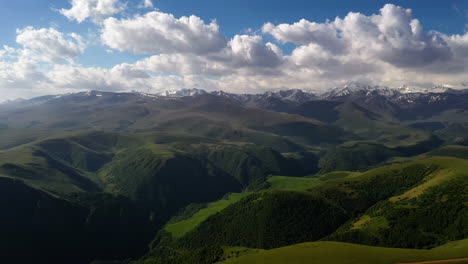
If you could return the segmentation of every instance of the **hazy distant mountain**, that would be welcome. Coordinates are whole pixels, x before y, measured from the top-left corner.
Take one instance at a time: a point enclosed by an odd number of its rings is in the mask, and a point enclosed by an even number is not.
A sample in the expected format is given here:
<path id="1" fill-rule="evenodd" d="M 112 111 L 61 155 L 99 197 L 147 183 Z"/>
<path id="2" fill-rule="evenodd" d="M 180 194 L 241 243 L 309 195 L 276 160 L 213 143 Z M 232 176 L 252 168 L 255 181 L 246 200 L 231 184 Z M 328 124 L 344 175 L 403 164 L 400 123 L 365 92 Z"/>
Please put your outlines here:
<path id="1" fill-rule="evenodd" d="M 0 103 L 0 110 L 6 109 L 9 108 L 9 109 L 25 107 L 44 103 L 50 100 L 59 96 L 55 95 L 49 95 L 45 96 L 37 97 L 30 99 L 23 99 L 21 98 L 13 100 L 8 100 L 2 103 Z"/>

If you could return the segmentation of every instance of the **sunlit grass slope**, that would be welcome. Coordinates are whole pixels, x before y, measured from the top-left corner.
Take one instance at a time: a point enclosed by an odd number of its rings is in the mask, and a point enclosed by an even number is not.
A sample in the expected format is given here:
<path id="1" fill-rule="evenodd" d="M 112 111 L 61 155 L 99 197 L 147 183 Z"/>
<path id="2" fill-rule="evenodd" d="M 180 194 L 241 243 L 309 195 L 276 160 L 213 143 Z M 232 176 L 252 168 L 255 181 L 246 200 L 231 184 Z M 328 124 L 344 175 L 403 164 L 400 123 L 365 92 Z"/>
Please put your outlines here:
<path id="1" fill-rule="evenodd" d="M 299 244 L 286 247 L 269 250 L 264 250 L 250 251 L 245 255 L 238 258 L 229 259 L 219 263 L 228 264 L 282 264 L 286 263 L 291 264 L 390 264 L 398 262 L 411 262 L 427 260 L 447 259 L 456 258 L 468 257 L 468 240 L 464 240 L 449 243 L 443 246 L 429 250 L 402 249 L 392 248 L 374 247 L 352 244 L 336 242 L 316 242 Z M 468 263 L 467 261 L 459 263 Z"/>
<path id="2" fill-rule="evenodd" d="M 201 223 L 211 216 L 221 211 L 230 205 L 236 203 L 251 193 L 232 193 L 223 199 L 208 204 L 205 208 L 201 209 L 189 218 L 175 223 L 167 224 L 164 230 L 172 235 L 173 238 L 180 238 L 197 227 Z M 302 191 L 306 191 L 324 185 L 327 181 L 341 178 L 350 177 L 353 175 L 359 175 L 359 173 L 349 172 L 336 172 L 332 173 L 326 174 L 318 178 L 295 177 L 279 176 L 272 176 L 267 181 L 269 184 L 268 190 L 279 190 Z"/>
<path id="3" fill-rule="evenodd" d="M 179 238 L 195 228 L 202 222 L 210 216 L 219 212 L 228 206 L 238 201 L 250 193 L 231 193 L 224 199 L 208 204 L 207 207 L 202 209 L 196 213 L 190 218 L 173 224 L 169 224 L 165 227 L 165 231 L 169 232 L 174 238 Z"/>

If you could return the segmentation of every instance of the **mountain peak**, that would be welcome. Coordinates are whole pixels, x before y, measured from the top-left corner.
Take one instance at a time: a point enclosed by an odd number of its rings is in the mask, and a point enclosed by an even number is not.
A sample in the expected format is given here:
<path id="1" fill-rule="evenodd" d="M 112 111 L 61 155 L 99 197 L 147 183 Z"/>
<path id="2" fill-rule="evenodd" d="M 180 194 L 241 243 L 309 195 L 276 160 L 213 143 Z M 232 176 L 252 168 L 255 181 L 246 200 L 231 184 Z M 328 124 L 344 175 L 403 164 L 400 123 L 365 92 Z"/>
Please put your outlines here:
<path id="1" fill-rule="evenodd" d="M 283 90 L 275 92 L 266 92 L 264 95 L 268 97 L 272 97 L 277 98 L 284 100 L 287 100 L 300 103 L 312 100 L 316 98 L 314 94 L 304 91 L 300 89 L 291 89 L 287 90 Z"/>
<path id="2" fill-rule="evenodd" d="M 360 91 L 364 90 L 368 91 L 369 90 L 373 90 L 380 86 L 371 86 L 371 85 L 358 82 L 351 82 L 347 84 L 343 87 L 343 90 L 356 91 Z"/>
<path id="3" fill-rule="evenodd" d="M 365 95 L 369 95 L 377 93 L 378 94 L 387 96 L 392 95 L 397 91 L 387 87 L 376 85 L 374 86 L 367 84 L 356 82 L 351 82 L 342 87 L 338 87 L 329 91 L 324 93 L 322 97 L 340 97 L 347 96 L 358 93 L 361 94 L 365 93 Z"/>
<path id="4" fill-rule="evenodd" d="M 208 93 L 205 90 L 196 88 L 192 88 L 190 89 L 172 90 L 168 90 L 157 95 L 168 97 L 179 97 L 194 96 L 206 94 Z"/>

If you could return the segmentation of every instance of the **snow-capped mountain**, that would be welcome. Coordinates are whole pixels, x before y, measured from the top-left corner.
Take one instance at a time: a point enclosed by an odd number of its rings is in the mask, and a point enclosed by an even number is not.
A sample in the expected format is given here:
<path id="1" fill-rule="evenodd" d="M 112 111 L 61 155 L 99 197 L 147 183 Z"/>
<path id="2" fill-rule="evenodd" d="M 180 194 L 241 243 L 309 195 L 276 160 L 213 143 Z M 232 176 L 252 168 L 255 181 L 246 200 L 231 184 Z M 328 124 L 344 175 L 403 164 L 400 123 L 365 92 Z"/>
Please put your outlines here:
<path id="1" fill-rule="evenodd" d="M 235 94 L 229 93 L 222 91 L 215 91 L 210 93 L 210 94 L 223 97 L 242 103 L 246 103 L 252 101 L 260 99 L 273 98 L 295 102 L 300 103 L 316 99 L 317 98 L 314 94 L 310 93 L 297 89 L 293 89 L 289 90 L 285 90 L 274 92 L 268 92 L 261 94 Z M 177 97 L 194 96 L 208 94 L 205 90 L 193 88 L 194 89 L 170 90 L 157 94 L 158 96 L 171 97 Z"/>
<path id="2" fill-rule="evenodd" d="M 398 92 L 406 94 L 413 93 L 445 93 L 447 92 L 454 93 L 458 92 L 463 91 L 467 88 L 466 86 L 462 84 L 458 87 L 455 88 L 449 85 L 436 84 L 429 88 L 425 87 L 413 87 L 406 85 L 404 85 L 396 89 Z"/>
<path id="3" fill-rule="evenodd" d="M 217 91 L 210 93 L 214 95 L 220 96 L 241 104 L 251 107 L 255 107 L 277 111 L 288 111 L 290 108 L 306 102 L 319 99 L 316 95 L 302 90 L 296 89 L 292 89 L 290 90 L 285 90 L 274 92 L 268 92 L 261 94 L 234 94 L 228 93 L 221 91 Z"/>
<path id="4" fill-rule="evenodd" d="M 95 91 L 91 91 L 57 95 L 44 96 L 26 100 L 20 99 L 7 101 L 0 104 L 0 109 L 14 109 L 59 100 L 63 97 L 79 100 L 86 100 L 97 97 L 104 99 L 106 103 L 115 103 L 124 102 L 128 96 L 137 96 L 154 100 L 160 98 L 177 99 L 175 98 L 209 95 L 222 97 L 228 100 L 245 106 L 261 108 L 276 111 L 290 112 L 290 110 L 308 102 L 319 101 L 331 101 L 336 103 L 347 102 L 353 102 L 359 105 L 377 106 L 377 108 L 388 107 L 393 108 L 398 107 L 409 108 L 419 105 L 430 105 L 443 102 L 447 104 L 454 102 L 461 104 L 459 96 L 464 98 L 468 95 L 468 89 L 451 88 L 446 85 L 435 85 L 434 87 L 426 89 L 411 87 L 406 85 L 396 88 L 391 88 L 384 86 L 366 84 L 355 82 L 351 82 L 346 85 L 332 89 L 320 94 L 315 94 L 308 91 L 296 89 L 284 90 L 272 92 L 267 92 L 259 94 L 237 94 L 220 91 L 208 92 L 202 89 L 192 88 L 194 89 L 170 90 L 156 94 L 133 91 L 130 93 L 116 93 Z M 89 99 L 78 99 L 84 97 Z"/>
<path id="5" fill-rule="evenodd" d="M 394 96 L 399 90 L 389 88 L 384 86 L 374 86 L 366 84 L 354 82 L 352 82 L 342 87 L 338 87 L 331 90 L 322 94 L 321 98 L 329 99 L 339 97 L 343 97 L 355 95 L 362 96 L 376 95 L 389 96 Z"/>
<path id="6" fill-rule="evenodd" d="M 180 97 L 193 96 L 207 94 L 207 92 L 206 91 L 202 89 L 193 88 L 191 89 L 173 90 L 169 90 L 158 94 L 159 96 L 170 97 Z"/>
<path id="7" fill-rule="evenodd" d="M 127 105 L 137 109 L 131 113 L 138 116 L 148 114 L 152 110 L 145 108 L 146 103 L 156 106 L 181 102 L 197 105 L 201 102 L 208 104 L 212 103 L 218 107 L 225 104 L 233 106 L 237 104 L 244 107 L 261 109 L 300 115 L 327 123 L 336 121 L 347 114 L 356 115 L 373 120 L 385 118 L 391 120 L 415 120 L 429 117 L 455 109 L 461 113 L 468 110 L 468 90 L 447 89 L 445 92 L 439 93 L 430 92 L 426 93 L 418 92 L 410 92 L 410 87 L 400 87 L 400 89 L 392 89 L 387 87 L 366 85 L 355 83 L 351 83 L 342 87 L 334 89 L 324 94 L 317 95 L 303 90 L 289 90 L 256 94 L 234 94 L 221 91 L 209 92 L 199 89 L 189 89 L 174 91 L 170 91 L 160 94 L 143 93 L 134 91 L 118 93 L 110 92 L 92 91 L 39 97 L 27 100 L 20 100 L 0 105 L 0 111 L 9 111 L 32 107 L 39 107 L 42 103 L 45 109 L 59 105 L 98 105 L 98 107 Z"/>
<path id="8" fill-rule="evenodd" d="M 368 101 L 375 97 L 383 97 L 378 100 L 387 100 L 399 104 L 411 104 L 423 98 L 425 102 L 432 102 L 446 100 L 444 94 L 448 93 L 453 94 L 461 94 L 468 90 L 454 89 L 446 85 L 435 85 L 430 88 L 426 88 L 412 87 L 408 85 L 403 85 L 397 88 L 390 88 L 386 86 L 373 85 L 357 82 L 351 82 L 341 87 L 337 87 L 322 93 L 314 93 L 298 89 L 293 89 L 277 91 L 271 91 L 259 94 L 237 94 L 220 91 L 208 92 L 202 89 L 192 88 L 193 89 L 170 90 L 155 94 L 136 92 L 135 93 L 148 97 L 161 97 L 174 98 L 192 96 L 197 96 L 209 94 L 222 97 L 227 99 L 244 105 L 269 109 L 279 109 L 283 110 L 289 107 L 310 101 L 319 100 L 325 100 L 338 101 L 347 100 L 347 98 L 369 98 L 363 101 Z"/>
<path id="9" fill-rule="evenodd" d="M 294 102 L 301 103 L 317 99 L 317 97 L 315 94 L 311 93 L 298 89 L 292 89 L 290 90 L 284 90 L 276 92 L 266 92 L 263 96 L 278 98 L 284 100 L 288 100 Z"/>

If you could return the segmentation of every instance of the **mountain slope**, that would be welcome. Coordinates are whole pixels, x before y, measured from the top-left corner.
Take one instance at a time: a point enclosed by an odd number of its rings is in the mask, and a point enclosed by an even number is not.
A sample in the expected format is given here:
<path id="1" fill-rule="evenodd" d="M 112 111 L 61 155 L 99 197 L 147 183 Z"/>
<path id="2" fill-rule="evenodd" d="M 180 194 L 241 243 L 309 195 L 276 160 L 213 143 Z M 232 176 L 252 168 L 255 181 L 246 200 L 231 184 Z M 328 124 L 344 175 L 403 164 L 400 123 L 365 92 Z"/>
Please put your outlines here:
<path id="1" fill-rule="evenodd" d="M 335 240 L 361 243 L 381 246 L 413 248 L 429 247 L 443 243 L 447 241 L 461 239 L 468 237 L 468 228 L 465 224 L 468 220 L 468 209 L 466 205 L 468 201 L 467 189 L 468 185 L 467 161 L 448 158 L 433 158 L 421 162 L 438 166 L 438 169 L 426 177 L 422 183 L 417 185 L 401 194 L 390 198 L 377 204 L 370 208 L 361 216 L 340 228 L 331 238 Z"/>
<path id="2" fill-rule="evenodd" d="M 36 249 L 49 252 L 61 238 L 59 234 L 49 239 L 42 233 L 61 228 L 55 219 L 63 219 L 64 234 L 77 239 L 57 246 L 69 253 L 74 246 L 82 248 L 82 258 L 76 258 L 77 264 L 88 260 L 138 258 L 144 253 L 150 240 L 152 249 L 142 260 L 151 263 L 212 263 L 224 254 L 237 254 L 235 246 L 267 249 L 320 240 L 332 240 L 392 247 L 429 248 L 467 237 L 466 159 L 465 136 L 467 121 L 464 93 L 417 94 L 372 87 L 349 86 L 332 94 L 316 96 L 303 91 L 295 90 L 255 95 L 237 95 L 196 90 L 158 95 L 135 93 L 108 93 L 95 91 L 14 102 L 0 106 L 0 184 L 5 186 L 6 199 L 25 205 L 17 210 L 7 204 L 10 227 L 16 212 L 20 220 L 17 230 L 18 239 L 11 247 L 10 258 L 21 257 L 21 244 L 25 251 L 37 252 L 34 244 L 44 243 Z M 21 230 L 36 229 L 39 235 L 30 244 Z M 66 262 L 65 257 L 57 255 L 54 264 Z M 41 216 L 53 219 L 49 224 Z"/>
<path id="3" fill-rule="evenodd" d="M 88 130 L 92 129 L 110 131 L 156 131 L 174 133 L 186 133 L 199 136 L 242 141 L 264 144 L 271 142 L 270 146 L 274 146 L 276 142 L 282 141 L 283 148 L 299 148 L 290 141 L 296 141 L 301 144 L 305 142 L 312 144 L 319 144 L 340 142 L 346 137 L 352 136 L 345 133 L 338 128 L 322 123 L 316 120 L 296 115 L 268 111 L 256 108 L 248 108 L 223 97 L 206 94 L 184 97 L 155 97 L 142 94 L 128 93 L 116 93 L 91 92 L 66 95 L 51 99 L 44 103 L 10 110 L 0 111 L 0 122 L 11 128 L 79 130 Z M 300 134 L 294 133 L 298 127 L 304 128 L 308 131 Z"/>
<path id="4" fill-rule="evenodd" d="M 2 216 L 0 220 L 0 254 L 4 263 L 69 263 L 76 264 L 87 263 L 96 258 L 120 258 L 137 257 L 144 253 L 144 247 L 150 240 L 158 225 L 158 223 L 150 219 L 151 211 L 147 208 L 143 208 L 124 198 L 98 194 L 91 196 L 76 195 L 65 199 L 53 196 L 43 191 L 31 187 L 18 180 L 0 177 L 0 206 L 2 210 Z"/>
<path id="5" fill-rule="evenodd" d="M 275 264 L 277 263 L 306 264 L 319 264 L 323 263 L 336 264 L 381 264 L 406 263 L 421 261 L 460 258 L 466 258 L 468 254 L 464 249 L 468 243 L 465 239 L 461 241 L 452 242 L 440 247 L 429 250 L 400 249 L 392 248 L 384 248 L 364 246 L 352 244 L 333 242 L 317 242 L 300 244 L 266 251 L 260 250 L 246 251 L 245 256 L 235 257 L 219 263 L 232 264 L 267 263 Z M 467 263 L 467 261 L 461 261 L 455 263 Z M 242 252 L 242 250 L 234 250 L 234 252 Z"/>
<path id="6" fill-rule="evenodd" d="M 215 211 L 191 230 L 176 239 L 165 236 L 160 237 L 159 246 L 190 248 L 199 248 L 205 245 L 237 246 L 259 248 L 271 248 L 324 239 L 393 247 L 418 248 L 433 247 L 451 241 L 468 237 L 465 222 L 467 215 L 467 197 L 463 194 L 467 184 L 466 171 L 468 164 L 465 160 L 450 158 L 431 158 L 402 164 L 382 167 L 363 173 L 337 173 L 327 174 L 320 178 L 310 178 L 310 187 L 301 192 L 294 191 L 294 184 L 283 184 L 288 179 L 283 177 L 281 186 L 272 180 L 272 190 L 251 194 L 219 211 Z"/>

